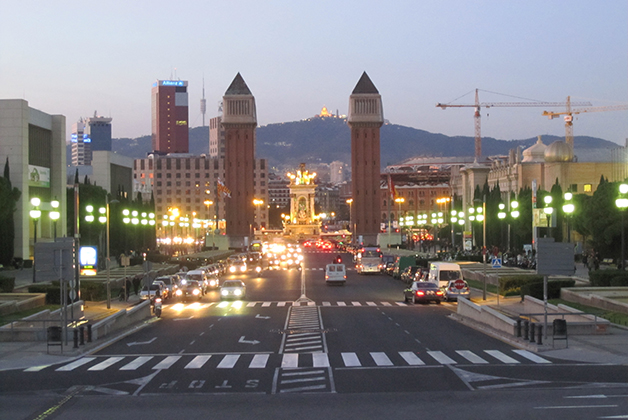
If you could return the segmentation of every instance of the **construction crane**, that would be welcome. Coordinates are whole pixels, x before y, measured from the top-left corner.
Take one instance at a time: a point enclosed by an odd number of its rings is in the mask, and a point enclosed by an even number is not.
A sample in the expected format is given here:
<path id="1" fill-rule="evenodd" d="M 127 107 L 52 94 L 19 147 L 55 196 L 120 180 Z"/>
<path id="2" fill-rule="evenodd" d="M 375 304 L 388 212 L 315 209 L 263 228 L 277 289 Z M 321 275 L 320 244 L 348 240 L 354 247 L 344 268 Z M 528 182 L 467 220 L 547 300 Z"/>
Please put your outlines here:
<path id="1" fill-rule="evenodd" d="M 566 111 L 558 112 L 544 111 L 542 115 L 547 116 L 551 119 L 556 118 L 561 115 L 564 115 L 565 125 L 565 142 L 573 148 L 573 114 L 576 114 L 592 112 L 600 112 L 622 110 L 628 110 L 628 104 L 621 105 L 607 106 L 593 107 L 578 109 L 572 109 L 571 106 L 575 104 L 571 102 L 569 95 L 566 102 Z"/>
<path id="2" fill-rule="evenodd" d="M 480 110 L 481 108 L 502 107 L 560 107 L 568 105 L 564 102 L 545 102 L 541 101 L 527 102 L 479 102 L 479 90 L 475 89 L 475 104 L 445 104 L 439 103 L 435 105 L 442 109 L 451 108 L 474 107 L 475 109 L 474 117 L 475 125 L 475 158 L 479 160 L 482 152 L 481 147 L 481 121 Z M 577 106 L 590 106 L 590 102 L 579 102 Z"/>

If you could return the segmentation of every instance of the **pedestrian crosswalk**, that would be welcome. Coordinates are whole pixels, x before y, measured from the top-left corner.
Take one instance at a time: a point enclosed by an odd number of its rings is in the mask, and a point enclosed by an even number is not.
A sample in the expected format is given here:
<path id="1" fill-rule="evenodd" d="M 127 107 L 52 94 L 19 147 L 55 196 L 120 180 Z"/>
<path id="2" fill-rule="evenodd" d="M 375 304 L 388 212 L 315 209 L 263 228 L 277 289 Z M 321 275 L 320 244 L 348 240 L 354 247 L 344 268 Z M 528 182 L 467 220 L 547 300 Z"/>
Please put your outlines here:
<path id="1" fill-rule="evenodd" d="M 197 302 L 191 303 L 177 303 L 164 305 L 163 308 L 172 308 L 178 311 L 191 310 L 196 310 L 210 308 L 233 309 L 250 308 L 289 307 L 315 307 L 319 306 L 328 307 L 410 307 L 415 306 L 399 301 L 323 301 L 319 302 L 311 301 L 249 301 L 224 301 L 218 302 L 201 303 Z"/>
<path id="2" fill-rule="evenodd" d="M 32 367 L 24 370 L 28 372 L 50 371 L 67 372 L 84 370 L 88 372 L 101 372 L 106 370 L 137 371 L 142 369 L 163 370 L 180 368 L 187 370 L 216 369 L 254 369 L 277 368 L 288 369 L 311 368 L 361 368 L 412 367 L 446 365 L 495 365 L 552 364 L 553 362 L 529 351 L 516 349 L 508 350 L 487 349 L 480 351 L 462 350 L 417 352 L 409 351 L 386 352 L 380 351 L 367 352 L 297 353 L 244 353 L 181 355 L 137 355 L 95 356 L 83 357 L 63 365 L 52 365 Z"/>

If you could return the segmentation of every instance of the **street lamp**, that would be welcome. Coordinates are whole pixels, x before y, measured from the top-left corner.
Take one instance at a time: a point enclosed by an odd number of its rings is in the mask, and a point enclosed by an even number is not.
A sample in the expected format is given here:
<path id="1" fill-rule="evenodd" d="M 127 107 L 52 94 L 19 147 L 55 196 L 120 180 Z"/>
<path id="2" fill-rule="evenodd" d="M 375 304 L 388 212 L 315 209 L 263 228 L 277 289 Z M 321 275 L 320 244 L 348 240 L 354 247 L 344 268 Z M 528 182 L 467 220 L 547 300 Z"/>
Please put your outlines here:
<path id="1" fill-rule="evenodd" d="M 502 243 L 503 239 L 503 222 L 507 215 L 506 211 L 505 210 L 505 204 L 503 203 L 499 203 L 498 208 L 499 210 L 497 214 L 498 218 L 500 222 L 500 239 L 499 237 L 500 248 L 504 247 Z"/>
<path id="2" fill-rule="evenodd" d="M 544 207 L 543 211 L 546 215 L 547 221 L 548 234 L 550 233 L 551 223 L 551 216 L 554 210 L 551 206 L 552 200 L 552 196 L 548 194 L 544 198 L 545 207 Z"/>
<path id="3" fill-rule="evenodd" d="M 398 197 L 394 200 L 398 205 L 398 211 L 397 220 L 400 221 L 401 219 L 401 204 L 405 202 L 405 199 L 402 197 Z"/>
<path id="4" fill-rule="evenodd" d="M 56 209 L 58 209 L 60 204 L 58 200 L 56 198 L 50 202 L 51 206 L 54 210 L 49 212 L 49 216 L 52 221 L 53 219 L 54 233 L 54 239 L 56 242 L 57 234 L 57 222 L 60 217 L 60 212 Z"/>
<path id="5" fill-rule="evenodd" d="M 33 207 L 34 208 L 30 210 L 29 214 L 33 221 L 34 225 L 33 260 L 33 283 L 37 282 L 36 281 L 36 266 L 35 251 L 37 240 L 37 225 L 38 221 L 41 216 L 41 211 L 38 206 L 41 204 L 41 200 L 37 197 L 32 197 L 30 202 Z"/>
<path id="6" fill-rule="evenodd" d="M 625 270 L 625 246 L 624 211 L 628 206 L 628 198 L 625 196 L 628 192 L 628 184 L 620 184 L 619 189 L 620 197 L 616 199 L 616 205 L 619 209 L 621 213 L 622 227 L 621 232 L 621 257 L 620 259 L 622 270 Z"/>
<path id="7" fill-rule="evenodd" d="M 510 202 L 510 206 L 511 210 L 510 215 L 512 219 L 516 219 L 519 217 L 520 213 L 518 209 L 519 205 L 518 201 L 514 200 Z M 508 229 L 508 241 L 509 251 L 512 247 L 511 246 L 511 225 L 509 222 Z"/>
<path id="8" fill-rule="evenodd" d="M 571 233 L 570 224 L 570 220 L 571 216 L 575 210 L 575 207 L 572 201 L 573 195 L 570 191 L 564 194 L 565 205 L 564 203 L 563 208 L 563 212 L 565 213 L 567 220 L 567 240 L 570 244 L 571 238 L 570 231 Z"/>

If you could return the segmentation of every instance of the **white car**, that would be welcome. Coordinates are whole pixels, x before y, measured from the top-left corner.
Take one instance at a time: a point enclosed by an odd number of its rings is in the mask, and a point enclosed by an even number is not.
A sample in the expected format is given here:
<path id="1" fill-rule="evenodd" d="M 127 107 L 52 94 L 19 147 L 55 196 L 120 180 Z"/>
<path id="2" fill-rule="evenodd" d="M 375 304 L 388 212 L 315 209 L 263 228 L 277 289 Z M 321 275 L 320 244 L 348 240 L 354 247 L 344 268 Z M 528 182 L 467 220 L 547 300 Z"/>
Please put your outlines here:
<path id="1" fill-rule="evenodd" d="M 240 300 L 245 298 L 246 294 L 246 287 L 243 281 L 237 280 L 225 280 L 221 286 L 220 291 L 220 295 L 221 299 L 235 299 Z"/>
<path id="2" fill-rule="evenodd" d="M 346 268 L 344 264 L 327 264 L 325 272 L 325 280 L 328 285 L 332 284 L 336 284 L 345 285 L 347 276 L 346 273 Z"/>

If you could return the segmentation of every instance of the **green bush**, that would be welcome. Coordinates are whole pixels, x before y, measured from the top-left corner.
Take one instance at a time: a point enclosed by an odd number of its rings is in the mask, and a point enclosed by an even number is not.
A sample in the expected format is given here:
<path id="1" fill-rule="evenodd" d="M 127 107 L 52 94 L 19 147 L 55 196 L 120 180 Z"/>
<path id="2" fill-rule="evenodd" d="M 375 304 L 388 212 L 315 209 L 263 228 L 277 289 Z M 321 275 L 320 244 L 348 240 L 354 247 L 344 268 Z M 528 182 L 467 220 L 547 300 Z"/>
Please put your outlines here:
<path id="1" fill-rule="evenodd" d="M 80 287 L 81 295 L 80 293 L 81 300 L 88 301 L 101 301 L 107 299 L 106 292 L 106 282 L 85 281 L 80 283 Z"/>
<path id="2" fill-rule="evenodd" d="M 518 295 L 521 293 L 521 287 L 522 287 L 530 283 L 541 281 L 543 280 L 543 276 L 533 275 L 515 275 L 511 276 L 505 276 L 499 278 L 500 290 L 501 294 L 505 296 L 509 296 Z"/>
<path id="3" fill-rule="evenodd" d="M 0 276 L 0 293 L 12 293 L 15 285 L 15 278 L 13 277 L 8 277 Z"/>
<path id="4" fill-rule="evenodd" d="M 611 269 L 606 270 L 594 270 L 589 273 L 590 283 L 592 287 L 615 287 L 628 286 L 628 271 L 619 270 Z"/>
<path id="5" fill-rule="evenodd" d="M 28 287 L 28 293 L 46 293 L 46 304 L 60 304 L 61 301 L 60 296 L 60 291 L 58 281 L 57 284 L 47 285 L 39 285 L 35 284 Z"/>
<path id="6" fill-rule="evenodd" d="M 106 300 L 106 282 L 83 281 L 80 286 L 80 296 L 81 300 L 98 301 Z M 48 285 L 40 285 L 36 284 L 28 287 L 29 293 L 46 293 L 46 304 L 61 304 L 61 295 L 59 282 L 55 281 Z M 70 302 L 69 296 L 67 301 Z"/>
<path id="7" fill-rule="evenodd" d="M 574 287 L 575 283 L 575 280 L 552 280 L 548 282 L 548 299 L 556 299 L 560 298 L 560 292 L 561 288 L 566 287 Z M 529 283 L 521 287 L 521 296 L 528 295 L 541 300 L 544 298 L 543 293 L 543 281 L 534 281 L 536 282 Z"/>

